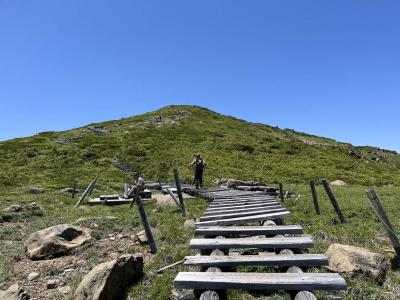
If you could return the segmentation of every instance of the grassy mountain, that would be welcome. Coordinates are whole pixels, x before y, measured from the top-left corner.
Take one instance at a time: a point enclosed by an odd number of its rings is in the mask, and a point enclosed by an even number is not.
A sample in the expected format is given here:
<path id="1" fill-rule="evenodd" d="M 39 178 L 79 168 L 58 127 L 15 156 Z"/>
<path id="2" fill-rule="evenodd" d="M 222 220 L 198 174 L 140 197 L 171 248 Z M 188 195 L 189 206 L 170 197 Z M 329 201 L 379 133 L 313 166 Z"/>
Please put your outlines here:
<path id="1" fill-rule="evenodd" d="M 16 139 L 0 142 L 0 186 L 7 190 L 25 185 L 36 184 L 46 188 L 60 188 L 76 179 L 87 181 L 97 175 L 102 181 L 110 184 L 129 179 L 128 175 L 116 167 L 121 164 L 127 164 L 150 179 L 172 180 L 172 167 L 178 167 L 184 181 L 190 181 L 191 171 L 188 166 L 195 153 L 200 152 L 208 163 L 209 167 L 206 174 L 207 182 L 219 177 L 230 177 L 248 179 L 261 179 L 269 183 L 281 181 L 294 183 L 324 177 L 332 180 L 341 179 L 350 183 L 379 185 L 400 183 L 400 156 L 396 152 L 370 147 L 354 147 L 349 144 L 294 131 L 256 123 L 251 123 L 195 106 L 169 106 L 156 111 L 137 116 L 95 124 L 62 132 L 43 132 L 31 137 Z"/>

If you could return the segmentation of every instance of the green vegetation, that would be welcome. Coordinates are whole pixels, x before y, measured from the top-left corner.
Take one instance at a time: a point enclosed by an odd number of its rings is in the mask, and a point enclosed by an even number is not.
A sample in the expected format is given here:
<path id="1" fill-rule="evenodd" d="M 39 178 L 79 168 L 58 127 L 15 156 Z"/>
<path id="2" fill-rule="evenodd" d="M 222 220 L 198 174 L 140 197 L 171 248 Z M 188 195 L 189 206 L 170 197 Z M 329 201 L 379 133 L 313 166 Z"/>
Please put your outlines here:
<path id="1" fill-rule="evenodd" d="M 180 260 L 192 252 L 188 247 L 194 229 L 183 229 L 184 219 L 175 207 L 161 209 L 152 200 L 144 204 L 151 224 L 155 230 L 159 253 L 151 257 L 146 246 L 124 242 L 124 239 L 110 240 L 109 235 L 117 233 L 130 236 L 142 229 L 137 209 L 127 209 L 126 205 L 113 207 L 84 205 L 74 210 L 71 198 L 58 192 L 61 188 L 71 187 L 75 178 L 79 181 L 79 188 L 83 190 L 92 178 L 99 177 L 94 195 L 121 193 L 122 183 L 130 180 L 128 174 L 115 167 L 116 162 L 122 162 L 141 172 L 145 178 L 172 182 L 172 167 L 178 167 L 184 183 L 191 180 L 191 172 L 188 166 L 195 152 L 202 153 L 209 166 L 206 171 L 206 182 L 209 186 L 214 178 L 225 177 L 262 180 L 270 184 L 282 181 L 285 188 L 298 193 L 301 197 L 287 200 L 285 204 L 294 215 L 287 220 L 288 224 L 301 224 L 307 234 L 313 235 L 317 246 L 309 251 L 323 254 L 332 242 L 364 247 L 391 258 L 389 241 L 382 226 L 374 215 L 364 191 L 366 185 L 378 186 L 377 191 L 395 228 L 399 229 L 400 154 L 370 147 L 356 147 L 329 139 L 260 124 L 254 124 L 216 113 L 203 108 L 190 106 L 170 106 L 158 111 L 134 117 L 91 125 L 106 130 L 108 134 L 95 133 L 85 127 L 63 132 L 47 132 L 31 137 L 0 142 L 0 211 L 14 203 L 23 205 L 35 201 L 45 209 L 44 216 L 31 216 L 17 219 L 9 223 L 0 223 L 0 290 L 15 282 L 25 282 L 29 269 L 21 272 L 21 266 L 34 267 L 36 263 L 28 262 L 24 256 L 23 242 L 30 233 L 56 224 L 73 223 L 82 218 L 78 223 L 92 229 L 93 239 L 81 253 L 76 253 L 78 267 L 87 272 L 98 263 L 106 261 L 122 253 L 144 253 L 146 274 L 142 282 L 131 288 L 129 299 L 171 299 L 172 280 L 179 270 L 188 270 L 182 266 L 171 269 L 162 274 L 155 274 L 156 269 Z M 400 297 L 400 272 L 390 269 L 385 283 L 380 286 L 362 276 L 347 279 L 349 290 L 341 295 L 348 299 L 386 299 L 383 292 L 391 292 Z M 348 221 L 345 225 L 340 224 L 320 185 L 318 187 L 322 216 L 315 215 L 307 181 L 311 179 L 340 179 L 352 185 L 333 189 Z M 284 294 L 250 294 L 238 291 L 229 291 L 230 299 L 259 299 L 278 300 L 289 299 Z M 208 205 L 202 198 L 185 201 L 189 211 L 188 219 L 200 217 Z M 50 264 L 41 270 L 41 279 L 59 273 L 60 269 Z M 34 195 L 22 193 L 25 186 L 45 187 L 46 193 Z M 80 272 L 69 277 L 66 283 L 75 289 L 84 273 Z M 112 215 L 116 220 L 106 219 Z"/>
<path id="2" fill-rule="evenodd" d="M 112 165 L 117 161 L 126 163 L 149 179 L 172 180 L 172 167 L 178 167 L 184 181 L 190 181 L 191 172 L 187 166 L 196 152 L 201 152 L 209 165 L 206 176 L 208 185 L 213 178 L 228 177 L 247 179 L 260 179 L 270 183 L 280 181 L 299 183 L 307 180 L 325 177 L 331 180 L 341 179 L 349 183 L 371 185 L 400 184 L 400 155 L 393 152 L 370 147 L 356 147 L 328 139 L 260 124 L 255 124 L 218 114 L 204 108 L 192 106 L 170 106 L 157 111 L 138 116 L 90 125 L 102 128 L 110 133 L 105 135 L 93 132 L 85 127 L 63 132 L 44 132 L 32 137 L 0 142 L 0 186 L 7 191 L 24 185 L 35 184 L 48 189 L 59 189 L 71 184 L 75 178 L 86 182 L 98 175 L 103 182 L 128 180 L 127 176 Z M 67 144 L 55 143 L 62 138 Z"/>

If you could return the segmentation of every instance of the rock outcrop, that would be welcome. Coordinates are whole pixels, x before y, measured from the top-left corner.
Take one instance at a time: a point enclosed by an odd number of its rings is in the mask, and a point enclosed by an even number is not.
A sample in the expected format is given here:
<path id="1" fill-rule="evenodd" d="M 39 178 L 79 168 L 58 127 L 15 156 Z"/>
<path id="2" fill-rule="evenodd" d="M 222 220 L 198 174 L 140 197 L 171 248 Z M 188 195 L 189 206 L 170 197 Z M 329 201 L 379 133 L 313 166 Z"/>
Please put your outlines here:
<path id="1" fill-rule="evenodd" d="M 18 284 L 15 284 L 11 286 L 5 291 L 0 291 L 0 300 L 29 300 L 30 298 L 30 296 L 21 288 L 20 288 Z"/>
<path id="2" fill-rule="evenodd" d="M 143 257 L 136 255 L 124 255 L 116 259 L 108 262 L 106 262 L 98 265 L 94 268 L 85 276 L 75 292 L 73 299 L 76 300 L 113 300 L 122 299 L 127 288 L 142 277 L 143 273 Z"/>
<path id="3" fill-rule="evenodd" d="M 72 250 L 78 248 L 86 242 L 91 239 L 90 231 L 88 229 L 68 224 L 62 224 L 47 228 L 31 234 L 24 244 L 28 257 L 33 260 L 37 260 L 57 257 L 68 254 Z"/>
<path id="4" fill-rule="evenodd" d="M 372 252 L 366 249 L 347 245 L 337 244 L 332 244 L 328 249 L 326 255 L 329 259 L 329 264 L 328 269 L 335 272 L 346 273 L 352 276 L 359 274 L 366 276 L 381 284 L 384 282 L 389 264 L 384 256 L 380 254 Z"/>

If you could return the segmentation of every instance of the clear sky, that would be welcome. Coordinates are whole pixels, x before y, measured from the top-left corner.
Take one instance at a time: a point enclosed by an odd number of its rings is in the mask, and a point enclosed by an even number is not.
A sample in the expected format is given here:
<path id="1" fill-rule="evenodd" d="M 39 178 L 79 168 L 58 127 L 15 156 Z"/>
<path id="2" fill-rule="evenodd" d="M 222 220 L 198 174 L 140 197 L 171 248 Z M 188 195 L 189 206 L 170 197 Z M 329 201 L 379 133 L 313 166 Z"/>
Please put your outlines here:
<path id="1" fill-rule="evenodd" d="M 244 119 L 319 135 L 359 145 L 373 145 L 400 151 L 400 0 L 313 0 L 275 0 L 201 0 L 120 1 L 82 0 L 0 0 L 0 140 L 31 135 L 41 131 L 70 129 L 93 122 L 116 119 L 149 111 L 171 104 L 195 104 Z"/>

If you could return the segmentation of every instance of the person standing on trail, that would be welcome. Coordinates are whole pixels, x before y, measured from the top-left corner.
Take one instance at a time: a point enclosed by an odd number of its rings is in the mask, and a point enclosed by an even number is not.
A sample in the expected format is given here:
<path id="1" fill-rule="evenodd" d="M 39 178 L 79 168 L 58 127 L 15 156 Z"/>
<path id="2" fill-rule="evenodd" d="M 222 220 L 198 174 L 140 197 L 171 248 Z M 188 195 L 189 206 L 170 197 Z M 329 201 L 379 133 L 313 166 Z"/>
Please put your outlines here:
<path id="1" fill-rule="evenodd" d="M 201 158 L 200 154 L 196 154 L 194 159 L 191 164 L 192 169 L 193 169 L 195 174 L 194 175 L 193 185 L 196 185 L 196 188 L 199 189 L 199 185 L 202 189 L 203 185 L 203 171 L 206 165 L 205 161 Z"/>

